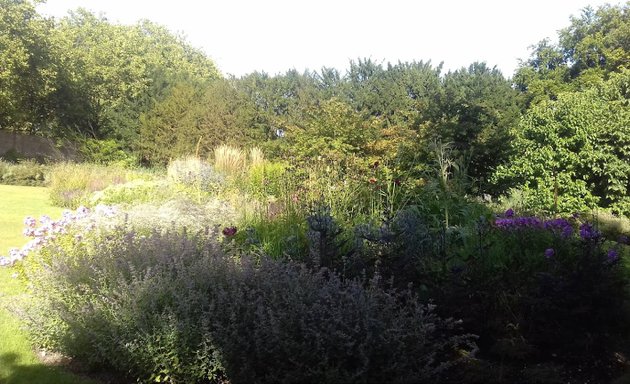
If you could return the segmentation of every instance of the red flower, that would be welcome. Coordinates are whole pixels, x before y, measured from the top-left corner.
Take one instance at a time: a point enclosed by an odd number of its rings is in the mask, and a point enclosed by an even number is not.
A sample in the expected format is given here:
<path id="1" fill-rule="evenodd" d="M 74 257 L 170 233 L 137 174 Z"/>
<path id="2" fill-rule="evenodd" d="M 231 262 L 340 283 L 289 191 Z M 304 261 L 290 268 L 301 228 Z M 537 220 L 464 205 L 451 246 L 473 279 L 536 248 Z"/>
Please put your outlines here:
<path id="1" fill-rule="evenodd" d="M 370 185 L 371 184 L 375 184 L 377 181 L 377 179 L 373 177 L 372 176 L 369 180 Z"/>
<path id="2" fill-rule="evenodd" d="M 394 183 L 396 186 L 400 186 L 401 184 L 401 183 L 400 179 L 396 179 L 395 178 Z"/>
<path id="3" fill-rule="evenodd" d="M 222 232 L 224 236 L 229 237 L 233 236 L 236 234 L 237 230 L 238 229 L 234 226 L 230 227 L 225 227 Z"/>

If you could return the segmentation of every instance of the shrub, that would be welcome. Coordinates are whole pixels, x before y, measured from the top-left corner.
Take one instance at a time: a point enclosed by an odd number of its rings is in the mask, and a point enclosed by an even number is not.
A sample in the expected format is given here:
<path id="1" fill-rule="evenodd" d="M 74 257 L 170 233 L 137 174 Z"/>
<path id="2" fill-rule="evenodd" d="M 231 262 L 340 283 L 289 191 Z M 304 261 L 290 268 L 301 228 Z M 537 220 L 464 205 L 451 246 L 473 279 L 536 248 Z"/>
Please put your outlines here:
<path id="1" fill-rule="evenodd" d="M 137 159 L 133 156 L 123 150 L 122 146 L 113 139 L 101 140 L 87 138 L 82 140 L 80 150 L 81 155 L 84 161 L 91 163 L 106 165 L 114 165 L 123 168 L 134 168 L 137 164 Z"/>
<path id="2" fill-rule="evenodd" d="M 52 203 L 58 206 L 71 208 L 75 208 L 82 204 L 88 203 L 90 197 L 93 192 L 100 191 L 111 185 L 122 184 L 128 181 L 136 179 L 150 179 L 154 178 L 147 172 L 136 171 L 114 166 L 107 166 L 85 163 L 81 164 L 71 163 L 60 163 L 53 166 L 50 179 L 50 195 Z"/>
<path id="3" fill-rule="evenodd" d="M 190 187 L 199 191 L 216 191 L 223 181 L 223 176 L 216 172 L 213 166 L 209 163 L 196 157 L 189 156 L 185 158 L 175 160 L 169 163 L 167 171 L 168 178 L 176 182 Z"/>
<path id="4" fill-rule="evenodd" d="M 90 197 L 88 202 L 91 207 L 99 204 L 114 205 L 130 205 L 147 203 L 151 202 L 156 203 L 160 203 L 175 198 L 177 194 L 181 189 L 165 180 L 143 180 L 139 179 L 121 184 L 117 184 L 111 185 L 100 191 L 94 192 Z"/>
<path id="5" fill-rule="evenodd" d="M 201 233 L 193 237 L 176 231 L 139 233 L 128 227 L 109 228 L 101 225 L 78 240 L 72 231 L 58 237 L 25 262 L 25 273 L 32 286 L 33 300 L 26 318 L 36 342 L 96 365 L 113 368 L 143 382 L 199 383 L 229 380 L 233 382 L 406 382 L 435 381 L 455 364 L 464 360 L 460 352 L 473 348 L 472 337 L 458 332 L 459 322 L 438 317 L 431 306 L 421 304 L 411 292 L 383 288 L 377 276 L 369 282 L 343 280 L 327 269 L 313 271 L 295 263 L 273 261 L 264 257 L 254 264 L 247 256 L 240 258 L 224 254 L 211 235 Z"/>
<path id="6" fill-rule="evenodd" d="M 20 160 L 16 163 L 11 163 L 0 160 L 0 183 L 3 184 L 15 185 L 34 186 L 44 186 L 47 182 L 47 175 L 49 171 L 49 166 L 38 163 L 32 160 Z"/>
<path id="7" fill-rule="evenodd" d="M 627 336 L 628 313 L 624 308 L 628 278 L 623 269 L 622 255 L 628 252 L 626 245 L 607 242 L 594 226 L 575 218 L 564 219 L 560 218 L 516 217 L 510 209 L 505 217 L 501 217 L 492 222 L 481 220 L 475 228 L 471 228 L 455 251 L 457 263 L 453 265 L 449 278 L 442 281 L 438 302 L 443 303 L 442 309 L 451 315 L 463 318 L 468 331 L 478 334 L 480 347 L 491 359 L 500 359 L 504 364 L 523 367 L 523 363 L 544 362 L 552 361 L 572 367 L 608 363 L 621 340 Z M 593 355 L 604 361 L 594 363 Z M 512 380 L 506 372 L 506 382 Z M 604 375 L 594 381 L 604 380 Z"/>
<path id="8" fill-rule="evenodd" d="M 247 176 L 247 184 L 244 189 L 257 198 L 267 198 L 268 196 L 283 197 L 282 194 L 291 193 L 287 189 L 286 170 L 284 165 L 279 163 L 262 162 L 260 163 L 254 164 L 249 168 Z"/>

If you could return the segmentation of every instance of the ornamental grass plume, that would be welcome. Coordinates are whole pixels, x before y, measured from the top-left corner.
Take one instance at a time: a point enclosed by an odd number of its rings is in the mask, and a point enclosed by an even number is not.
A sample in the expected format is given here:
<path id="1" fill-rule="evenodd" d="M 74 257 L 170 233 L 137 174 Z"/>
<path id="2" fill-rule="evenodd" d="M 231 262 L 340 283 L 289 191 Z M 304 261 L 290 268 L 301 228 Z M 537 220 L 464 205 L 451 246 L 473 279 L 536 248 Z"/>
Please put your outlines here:
<path id="1" fill-rule="evenodd" d="M 215 148 L 214 153 L 214 161 L 215 169 L 229 175 L 237 175 L 241 173 L 245 170 L 246 161 L 245 154 L 238 148 L 226 145 L 222 145 Z"/>
<path id="2" fill-rule="evenodd" d="M 250 166 L 257 166 L 263 164 L 264 160 L 264 154 L 262 150 L 258 147 L 252 147 L 249 152 Z"/>

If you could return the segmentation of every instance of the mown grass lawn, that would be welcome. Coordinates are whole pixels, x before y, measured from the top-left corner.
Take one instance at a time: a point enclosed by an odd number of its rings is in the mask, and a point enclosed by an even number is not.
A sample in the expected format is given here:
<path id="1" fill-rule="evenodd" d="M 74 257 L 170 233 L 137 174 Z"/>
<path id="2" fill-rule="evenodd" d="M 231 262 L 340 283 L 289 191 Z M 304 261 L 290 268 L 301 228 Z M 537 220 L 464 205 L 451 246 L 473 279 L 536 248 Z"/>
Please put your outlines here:
<path id="1" fill-rule="evenodd" d="M 29 343 L 26 331 L 21 328 L 19 320 L 5 307 L 18 296 L 25 293 L 25 287 L 22 281 L 11 277 L 14 272 L 11 268 L 0 268 L 0 384 L 87 384 L 93 382 L 69 373 L 58 367 L 46 366 L 39 361 Z M 54 218 L 60 216 L 62 209 L 50 205 L 48 201 L 48 191 L 44 188 L 0 185 L 0 255 L 8 255 L 8 250 L 13 247 L 21 247 L 26 241 L 22 234 L 24 216 L 30 215 L 36 217 L 46 214 Z"/>

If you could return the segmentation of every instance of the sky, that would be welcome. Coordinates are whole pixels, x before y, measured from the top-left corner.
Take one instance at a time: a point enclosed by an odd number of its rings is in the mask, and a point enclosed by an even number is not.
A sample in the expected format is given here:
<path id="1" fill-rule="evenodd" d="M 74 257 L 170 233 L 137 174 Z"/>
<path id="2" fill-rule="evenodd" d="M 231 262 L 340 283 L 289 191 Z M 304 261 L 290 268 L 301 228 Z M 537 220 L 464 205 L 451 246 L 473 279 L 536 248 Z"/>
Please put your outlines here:
<path id="1" fill-rule="evenodd" d="M 520 59 L 528 59 L 530 47 L 546 37 L 556 42 L 557 31 L 570 25 L 570 15 L 579 16 L 583 8 L 590 5 L 595 8 L 604 4 L 623 4 L 621 0 L 370 0 L 178 0 L 48 0 L 37 8 L 44 15 L 62 18 L 70 10 L 83 7 L 112 21 L 130 25 L 144 18 L 163 25 L 173 32 L 183 35 L 190 44 L 202 50 L 215 62 L 222 73 L 240 76 L 258 70 L 272 75 L 294 69 L 300 71 L 334 67 L 345 73 L 351 60 L 369 58 L 378 63 L 405 61 L 430 61 L 435 65 L 443 62 L 444 72 L 465 67 L 476 61 L 485 62 L 491 67 L 496 66 L 507 77 L 512 77 Z"/>

